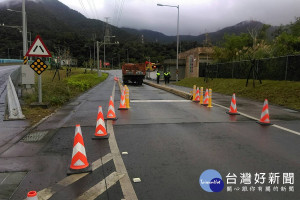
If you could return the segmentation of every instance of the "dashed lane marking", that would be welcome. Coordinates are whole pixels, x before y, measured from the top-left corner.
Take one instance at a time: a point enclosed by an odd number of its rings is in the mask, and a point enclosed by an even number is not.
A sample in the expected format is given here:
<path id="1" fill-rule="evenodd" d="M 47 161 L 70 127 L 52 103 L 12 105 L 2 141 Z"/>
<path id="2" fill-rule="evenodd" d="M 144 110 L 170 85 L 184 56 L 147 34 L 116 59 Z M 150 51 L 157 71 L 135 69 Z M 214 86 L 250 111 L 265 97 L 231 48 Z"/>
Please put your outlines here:
<path id="1" fill-rule="evenodd" d="M 298 135 L 300 135 L 300 132 L 295 131 L 281 126 L 274 124 L 272 125 L 270 126 L 272 126 L 279 129 L 292 133 Z M 239 112 L 240 114 L 246 117 L 254 120 L 259 121 L 259 119 L 246 114 L 241 112 Z M 211 103 L 217 106 L 221 107 L 228 110 L 229 108 L 226 107 L 215 103 Z"/>
<path id="2" fill-rule="evenodd" d="M 107 124 L 107 132 L 109 132 L 110 133 L 109 142 L 110 147 L 113 158 L 114 163 L 117 173 L 122 174 L 125 176 L 119 180 L 120 182 L 121 188 L 125 199 L 132 200 L 136 200 L 138 199 L 135 192 L 128 174 L 122 158 L 116 141 L 113 129 L 113 123 L 112 121 L 108 121 Z"/>
<path id="3" fill-rule="evenodd" d="M 38 192 L 38 199 L 41 200 L 46 200 L 52 197 L 53 195 L 61 190 L 66 187 L 82 178 L 89 174 L 90 173 L 84 173 L 80 174 L 74 174 L 66 177 L 53 186 L 46 188 Z M 111 153 L 108 154 L 102 157 L 102 161 L 101 163 L 101 158 L 97 160 L 92 163 L 92 169 L 93 171 L 97 169 L 108 162 L 112 159 L 112 157 Z"/>
<path id="4" fill-rule="evenodd" d="M 77 200 L 91 200 L 96 198 L 112 186 L 125 175 L 121 174 L 118 174 L 117 172 L 114 172 L 112 173 L 104 179 L 95 185 L 85 192 L 79 197 L 78 196 Z"/>

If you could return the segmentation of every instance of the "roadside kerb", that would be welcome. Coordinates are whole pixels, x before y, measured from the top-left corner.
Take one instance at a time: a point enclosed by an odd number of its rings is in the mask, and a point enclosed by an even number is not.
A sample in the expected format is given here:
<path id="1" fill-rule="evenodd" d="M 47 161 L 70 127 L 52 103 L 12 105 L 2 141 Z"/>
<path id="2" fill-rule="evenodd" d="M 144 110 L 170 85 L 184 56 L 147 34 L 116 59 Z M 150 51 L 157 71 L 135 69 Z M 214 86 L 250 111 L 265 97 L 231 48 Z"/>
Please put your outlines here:
<path id="1" fill-rule="evenodd" d="M 182 91 L 172 88 L 170 88 L 170 87 L 157 84 L 154 83 L 146 80 L 144 80 L 144 83 L 153 87 L 155 87 L 169 92 L 184 98 L 190 100 L 192 100 L 193 95 L 189 93 Z"/>

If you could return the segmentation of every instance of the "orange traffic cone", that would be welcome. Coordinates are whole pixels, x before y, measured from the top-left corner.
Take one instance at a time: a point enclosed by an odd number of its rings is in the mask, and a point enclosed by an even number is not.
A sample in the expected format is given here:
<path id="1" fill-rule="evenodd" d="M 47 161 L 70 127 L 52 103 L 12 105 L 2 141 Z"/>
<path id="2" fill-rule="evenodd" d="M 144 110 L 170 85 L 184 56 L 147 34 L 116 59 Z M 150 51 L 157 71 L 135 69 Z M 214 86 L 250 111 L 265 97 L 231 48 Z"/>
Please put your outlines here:
<path id="1" fill-rule="evenodd" d="M 199 88 L 198 86 L 197 88 L 195 98 L 193 101 L 194 102 L 199 102 L 200 101 Z"/>
<path id="2" fill-rule="evenodd" d="M 206 89 L 205 96 L 203 102 L 203 104 L 201 105 L 207 106 L 208 105 L 209 97 L 208 93 L 208 89 Z"/>
<path id="3" fill-rule="evenodd" d="M 27 200 L 38 200 L 37 193 L 36 191 L 29 191 L 27 194 Z"/>
<path id="4" fill-rule="evenodd" d="M 96 130 L 93 138 L 91 139 L 108 139 L 109 137 L 109 135 L 106 130 L 105 125 L 102 109 L 102 106 L 99 106 L 98 109 L 97 122 L 96 126 Z"/>
<path id="5" fill-rule="evenodd" d="M 89 164 L 87 160 L 85 148 L 83 138 L 81 129 L 80 125 L 76 125 L 74 140 L 73 146 L 73 150 L 71 164 L 67 172 L 67 175 L 81 173 L 90 172 L 92 171 L 92 167 Z"/>
<path id="6" fill-rule="evenodd" d="M 268 105 L 268 101 L 269 100 L 265 99 L 262 111 L 260 120 L 256 122 L 262 125 L 273 125 L 270 122 L 269 116 Z"/>
<path id="7" fill-rule="evenodd" d="M 115 114 L 114 103 L 111 95 L 110 98 L 108 110 L 107 117 L 106 119 L 109 120 L 117 120 L 117 118 Z"/>
<path id="8" fill-rule="evenodd" d="M 125 95 L 125 88 L 123 88 L 121 92 L 121 96 L 120 103 L 118 110 L 128 110 L 127 106 L 126 108 Z"/>
<path id="9" fill-rule="evenodd" d="M 237 109 L 236 102 L 235 93 L 233 93 L 233 94 L 230 107 L 229 111 L 226 112 L 227 114 L 232 115 L 239 115 L 238 111 L 237 113 Z"/>

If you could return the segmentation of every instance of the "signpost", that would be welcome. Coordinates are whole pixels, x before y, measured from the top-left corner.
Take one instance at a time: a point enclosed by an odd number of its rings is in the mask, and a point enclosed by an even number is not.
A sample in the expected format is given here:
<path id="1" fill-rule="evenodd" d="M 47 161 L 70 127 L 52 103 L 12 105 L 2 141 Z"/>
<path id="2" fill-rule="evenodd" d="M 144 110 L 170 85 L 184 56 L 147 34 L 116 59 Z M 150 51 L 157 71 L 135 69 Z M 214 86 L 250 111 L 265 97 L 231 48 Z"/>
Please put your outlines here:
<path id="1" fill-rule="evenodd" d="M 37 36 L 27 52 L 25 56 L 30 57 L 52 57 L 51 54 L 45 45 L 42 39 L 38 34 Z M 42 80 L 41 76 L 42 72 L 44 72 L 48 66 L 45 63 L 41 58 L 37 58 L 30 66 L 38 75 L 38 88 L 39 100 L 39 104 L 43 103 L 42 102 Z"/>

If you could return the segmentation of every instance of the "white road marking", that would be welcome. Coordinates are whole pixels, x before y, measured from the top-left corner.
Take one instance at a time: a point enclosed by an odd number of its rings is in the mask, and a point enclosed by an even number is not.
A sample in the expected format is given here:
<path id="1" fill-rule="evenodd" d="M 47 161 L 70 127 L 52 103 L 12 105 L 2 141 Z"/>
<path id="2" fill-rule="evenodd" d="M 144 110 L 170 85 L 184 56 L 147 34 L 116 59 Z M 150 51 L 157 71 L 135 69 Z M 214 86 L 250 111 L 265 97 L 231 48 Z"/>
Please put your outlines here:
<path id="1" fill-rule="evenodd" d="M 107 177 L 95 185 L 85 192 L 79 197 L 78 196 L 77 200 L 92 200 L 96 198 L 112 186 L 120 179 L 125 175 L 120 175 L 115 172 L 113 172 Z"/>
<path id="2" fill-rule="evenodd" d="M 114 163 L 117 173 L 122 174 L 125 176 L 119 180 L 120 182 L 121 188 L 125 199 L 132 200 L 136 200 L 138 199 L 135 192 L 131 182 L 125 166 L 120 153 L 115 137 L 113 129 L 112 121 L 108 121 L 107 124 L 107 131 L 110 133 L 109 142 L 110 147 L 113 158 Z"/>
<path id="3" fill-rule="evenodd" d="M 274 124 L 272 126 L 283 130 L 286 131 L 299 135 L 300 135 L 300 132 L 295 131 L 281 126 Z"/>
<path id="4" fill-rule="evenodd" d="M 153 102 L 192 102 L 189 100 L 130 100 L 130 102 L 137 103 L 141 103 L 148 102 L 152 103 Z"/>
<path id="5" fill-rule="evenodd" d="M 141 181 L 141 179 L 139 178 L 133 178 L 133 182 L 136 183 L 142 182 Z"/>
<path id="6" fill-rule="evenodd" d="M 38 199 L 41 200 L 46 200 L 50 198 L 57 192 L 58 192 L 69 185 L 75 182 L 89 174 L 90 173 L 83 173 L 79 174 L 74 174 L 66 177 L 53 186 L 46 188 L 38 192 Z M 92 169 L 93 171 L 100 167 L 111 160 L 112 158 L 112 157 L 111 153 L 108 154 L 102 157 L 102 161 L 101 163 L 101 158 L 97 160 L 92 163 Z"/>
<path id="7" fill-rule="evenodd" d="M 300 132 L 295 131 L 281 126 L 274 124 L 272 125 L 270 126 L 272 126 L 279 129 L 292 133 L 298 135 L 300 135 Z M 259 121 L 259 119 L 246 114 L 241 112 L 237 112 L 244 116 L 251 119 L 258 121 Z M 215 105 L 223 108 L 228 110 L 230 109 L 226 107 L 215 103 L 211 103 Z"/>

